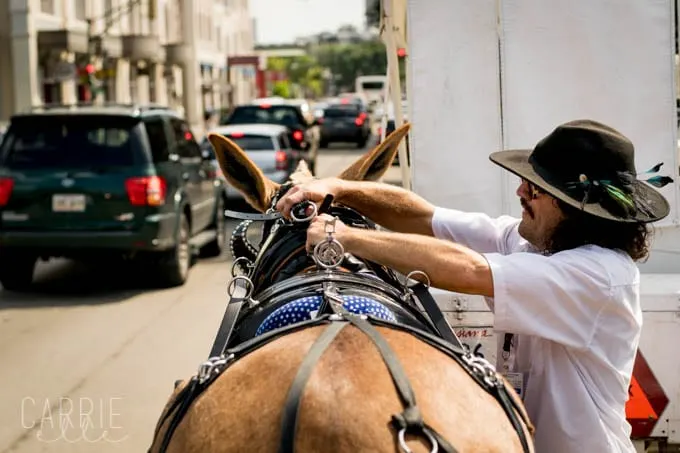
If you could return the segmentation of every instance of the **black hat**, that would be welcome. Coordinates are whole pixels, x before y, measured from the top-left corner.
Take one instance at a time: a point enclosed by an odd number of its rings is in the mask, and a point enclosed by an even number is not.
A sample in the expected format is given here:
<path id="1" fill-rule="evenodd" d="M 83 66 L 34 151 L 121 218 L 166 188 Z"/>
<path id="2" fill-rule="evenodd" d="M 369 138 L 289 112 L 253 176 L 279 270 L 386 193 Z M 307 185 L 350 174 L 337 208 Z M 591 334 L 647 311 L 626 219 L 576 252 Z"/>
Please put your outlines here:
<path id="1" fill-rule="evenodd" d="M 663 195 L 651 186 L 662 187 L 673 180 L 666 176 L 655 176 L 643 181 L 637 178 L 634 155 L 634 147 L 629 139 L 609 126 L 590 120 L 577 120 L 560 125 L 536 145 L 533 150 L 509 150 L 491 153 L 490 160 L 531 183 L 558 199 L 585 212 L 606 219 L 623 222 L 654 222 L 666 217 L 670 210 L 669 204 Z M 658 164 L 644 174 L 658 172 L 662 164 Z"/>

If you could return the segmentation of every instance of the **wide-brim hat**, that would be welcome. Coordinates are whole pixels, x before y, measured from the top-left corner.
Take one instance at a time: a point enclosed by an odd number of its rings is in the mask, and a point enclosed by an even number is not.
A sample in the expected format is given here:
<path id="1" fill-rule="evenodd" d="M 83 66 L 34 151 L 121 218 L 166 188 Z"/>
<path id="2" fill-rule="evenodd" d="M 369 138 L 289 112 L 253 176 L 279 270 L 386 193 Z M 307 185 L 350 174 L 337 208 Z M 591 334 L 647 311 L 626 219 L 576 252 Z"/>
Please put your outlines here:
<path id="1" fill-rule="evenodd" d="M 651 177 L 647 180 L 640 180 L 635 169 L 634 146 L 627 137 L 610 127 L 592 120 L 576 120 L 559 126 L 532 149 L 518 149 L 495 152 L 490 155 L 491 161 L 533 184 L 554 197 L 585 212 L 605 219 L 622 222 L 655 222 L 667 216 L 670 211 L 670 205 L 664 196 L 650 184 L 660 187 L 672 181 L 670 177 L 662 176 Z M 658 172 L 660 164 L 646 173 Z"/>

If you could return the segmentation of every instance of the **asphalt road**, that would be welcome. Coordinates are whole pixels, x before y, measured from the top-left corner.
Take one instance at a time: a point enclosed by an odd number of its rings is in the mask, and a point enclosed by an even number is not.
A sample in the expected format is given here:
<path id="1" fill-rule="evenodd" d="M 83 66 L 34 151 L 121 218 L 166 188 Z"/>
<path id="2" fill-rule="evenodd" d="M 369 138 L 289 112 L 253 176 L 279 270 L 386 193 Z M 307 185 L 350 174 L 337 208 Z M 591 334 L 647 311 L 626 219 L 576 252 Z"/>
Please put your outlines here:
<path id="1" fill-rule="evenodd" d="M 189 280 L 184 287 L 159 291 L 145 288 L 144 275 L 128 275 L 125 268 L 102 263 L 98 268 L 86 268 L 69 261 L 57 260 L 38 264 L 35 288 L 29 293 L 0 292 L 0 452 L 143 452 L 148 448 L 155 423 L 176 379 L 189 377 L 207 356 L 224 310 L 231 262 L 225 257 L 199 261 L 192 269 Z M 367 151 L 334 147 L 321 152 L 318 165 L 319 176 L 335 175 Z M 390 178 L 399 173 L 396 167 L 390 170 Z"/>

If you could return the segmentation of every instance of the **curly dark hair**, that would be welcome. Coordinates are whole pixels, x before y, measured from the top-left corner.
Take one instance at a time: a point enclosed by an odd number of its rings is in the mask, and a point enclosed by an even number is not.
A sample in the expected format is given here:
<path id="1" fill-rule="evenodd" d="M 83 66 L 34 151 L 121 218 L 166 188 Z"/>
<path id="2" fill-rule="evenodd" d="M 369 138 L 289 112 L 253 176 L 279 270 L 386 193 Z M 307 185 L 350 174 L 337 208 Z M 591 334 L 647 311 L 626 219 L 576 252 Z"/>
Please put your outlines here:
<path id="1" fill-rule="evenodd" d="M 558 205 L 565 215 L 565 219 L 558 225 L 553 233 L 548 245 L 548 253 L 555 253 L 588 244 L 597 245 L 606 248 L 623 250 L 635 261 L 643 260 L 648 256 L 651 236 L 653 232 L 645 223 L 627 223 L 617 222 L 590 215 L 561 201 L 556 199 Z"/>

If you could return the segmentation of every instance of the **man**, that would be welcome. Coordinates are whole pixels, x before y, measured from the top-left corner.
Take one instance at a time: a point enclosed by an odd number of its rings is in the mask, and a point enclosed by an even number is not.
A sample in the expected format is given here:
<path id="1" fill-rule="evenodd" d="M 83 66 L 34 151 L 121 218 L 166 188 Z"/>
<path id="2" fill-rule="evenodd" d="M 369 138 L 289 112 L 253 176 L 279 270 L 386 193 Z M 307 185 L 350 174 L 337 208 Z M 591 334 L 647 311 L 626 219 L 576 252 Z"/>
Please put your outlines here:
<path id="1" fill-rule="evenodd" d="M 348 252 L 396 269 L 404 274 L 416 269 L 427 273 L 434 287 L 462 293 L 483 295 L 494 312 L 495 330 L 505 333 L 499 367 L 518 390 L 536 427 L 536 452 L 566 453 L 599 452 L 634 452 L 624 408 L 643 321 L 639 297 L 639 270 L 634 262 L 648 255 L 648 230 L 646 225 L 669 215 L 669 205 L 663 196 L 648 184 L 637 179 L 632 142 L 612 128 L 586 119 L 560 125 L 532 149 L 494 152 L 489 159 L 523 179 L 517 191 L 523 209 L 521 220 L 506 216 L 496 217 L 436 207 L 417 195 L 397 187 L 377 183 L 322 179 L 292 188 L 276 207 L 288 217 L 291 206 L 306 199 L 318 202 L 330 192 L 337 202 L 353 207 L 390 231 L 369 231 L 350 228 L 337 221 L 335 237 Z M 325 239 L 324 223 L 328 216 L 318 216 L 308 228 L 307 249 Z M 662 187 L 671 178 L 657 177 L 648 181 Z"/>

